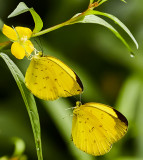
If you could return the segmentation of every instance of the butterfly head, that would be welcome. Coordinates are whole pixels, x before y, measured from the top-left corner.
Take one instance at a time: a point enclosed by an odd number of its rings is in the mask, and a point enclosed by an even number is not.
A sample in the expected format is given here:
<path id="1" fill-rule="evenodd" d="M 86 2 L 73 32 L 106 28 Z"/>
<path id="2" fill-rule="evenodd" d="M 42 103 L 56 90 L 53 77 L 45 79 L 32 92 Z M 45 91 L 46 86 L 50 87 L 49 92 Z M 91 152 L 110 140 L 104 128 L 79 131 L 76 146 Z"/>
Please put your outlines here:
<path id="1" fill-rule="evenodd" d="M 76 107 L 80 107 L 82 105 L 81 101 L 77 101 L 76 103 Z"/>
<path id="2" fill-rule="evenodd" d="M 32 56 L 35 58 L 39 58 L 43 56 L 43 52 L 42 51 L 38 51 L 36 50 L 34 55 Z"/>

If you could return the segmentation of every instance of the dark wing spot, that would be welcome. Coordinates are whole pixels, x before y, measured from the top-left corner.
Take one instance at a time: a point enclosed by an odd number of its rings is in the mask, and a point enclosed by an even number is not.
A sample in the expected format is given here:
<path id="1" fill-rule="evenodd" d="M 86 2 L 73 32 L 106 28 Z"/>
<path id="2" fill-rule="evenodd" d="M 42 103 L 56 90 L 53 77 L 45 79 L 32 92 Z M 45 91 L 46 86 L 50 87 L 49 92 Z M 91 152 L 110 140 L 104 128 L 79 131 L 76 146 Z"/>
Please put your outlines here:
<path id="1" fill-rule="evenodd" d="M 57 79 L 53 79 L 56 81 L 57 81 Z"/>
<path id="2" fill-rule="evenodd" d="M 36 78 L 37 78 L 36 74 L 35 77 Z"/>
<path id="3" fill-rule="evenodd" d="M 47 68 L 44 69 L 47 70 Z"/>
<path id="4" fill-rule="evenodd" d="M 42 88 L 46 89 L 46 86 L 45 86 Z"/>
<path id="5" fill-rule="evenodd" d="M 81 121 L 78 122 L 81 123 Z"/>
<path id="6" fill-rule="evenodd" d="M 89 120 L 89 118 L 86 119 Z"/>
<path id="7" fill-rule="evenodd" d="M 103 125 L 99 125 L 99 127 L 103 127 Z"/>
<path id="8" fill-rule="evenodd" d="M 49 76 L 48 76 L 44 78 L 47 79 L 45 80 L 49 79 Z"/>
<path id="9" fill-rule="evenodd" d="M 96 140 L 94 140 L 93 143 L 96 143 Z"/>
<path id="10" fill-rule="evenodd" d="M 42 69 L 41 71 L 43 71 Z"/>
<path id="11" fill-rule="evenodd" d="M 91 130 L 93 131 L 95 128 L 96 127 L 92 127 Z"/>
<path id="12" fill-rule="evenodd" d="M 39 83 L 35 82 L 34 85 L 38 84 Z"/>

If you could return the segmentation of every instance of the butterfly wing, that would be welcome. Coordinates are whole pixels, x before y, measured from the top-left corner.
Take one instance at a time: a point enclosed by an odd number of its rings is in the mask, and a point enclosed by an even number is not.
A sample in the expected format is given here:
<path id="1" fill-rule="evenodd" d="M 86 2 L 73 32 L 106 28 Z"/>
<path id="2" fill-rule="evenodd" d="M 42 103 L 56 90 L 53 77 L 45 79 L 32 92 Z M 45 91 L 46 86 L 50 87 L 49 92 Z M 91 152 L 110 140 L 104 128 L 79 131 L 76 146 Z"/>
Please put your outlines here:
<path id="1" fill-rule="evenodd" d="M 66 97 L 80 94 L 83 90 L 82 82 L 80 80 L 76 73 L 74 72 L 67 66 L 62 62 L 59 60 L 53 57 L 49 56 L 43 56 L 45 57 L 41 57 L 37 58 L 33 57 L 28 68 L 26 72 L 25 78 L 25 82 L 28 89 L 31 90 L 32 93 L 39 98 L 46 100 L 54 100 L 60 97 Z"/>
<path id="2" fill-rule="evenodd" d="M 73 113 L 74 113 L 73 117 L 72 132 L 72 136 L 74 144 L 80 149 L 85 152 L 96 156 L 102 155 L 108 152 L 109 152 L 110 149 L 113 143 L 117 141 L 123 137 L 127 131 L 128 125 L 128 123 L 126 119 L 121 113 L 114 109 L 108 106 L 102 104 L 96 103 L 87 103 L 83 105 L 74 109 Z"/>

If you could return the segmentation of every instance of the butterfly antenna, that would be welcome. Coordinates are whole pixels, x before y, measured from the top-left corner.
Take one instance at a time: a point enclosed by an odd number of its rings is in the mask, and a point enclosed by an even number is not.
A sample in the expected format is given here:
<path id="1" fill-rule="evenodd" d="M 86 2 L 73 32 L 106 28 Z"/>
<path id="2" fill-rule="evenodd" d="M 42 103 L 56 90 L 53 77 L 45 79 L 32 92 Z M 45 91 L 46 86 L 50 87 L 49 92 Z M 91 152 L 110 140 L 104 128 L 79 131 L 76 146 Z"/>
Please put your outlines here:
<path id="1" fill-rule="evenodd" d="M 80 101 L 81 103 L 82 94 L 80 92 Z"/>
<path id="2" fill-rule="evenodd" d="M 38 42 L 37 39 L 34 39 L 34 40 L 40 49 L 43 54 L 43 49 L 40 37 L 38 37 Z"/>
<path id="3" fill-rule="evenodd" d="M 71 117 L 73 117 L 73 114 L 68 114 L 70 115 L 63 115 L 62 119 L 64 119 L 70 116 Z"/>
<path id="4" fill-rule="evenodd" d="M 78 107 L 69 107 L 71 108 L 67 108 L 64 110 L 68 110 L 72 109 L 72 110 Z"/>

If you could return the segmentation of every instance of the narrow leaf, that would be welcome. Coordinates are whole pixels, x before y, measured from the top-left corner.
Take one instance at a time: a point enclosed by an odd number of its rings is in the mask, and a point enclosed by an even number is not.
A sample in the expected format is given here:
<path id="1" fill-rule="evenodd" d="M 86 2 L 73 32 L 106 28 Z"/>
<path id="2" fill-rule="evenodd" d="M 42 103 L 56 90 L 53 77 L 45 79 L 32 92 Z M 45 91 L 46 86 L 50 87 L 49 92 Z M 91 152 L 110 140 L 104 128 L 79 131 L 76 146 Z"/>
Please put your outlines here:
<path id="1" fill-rule="evenodd" d="M 24 80 L 24 76 L 23 75 L 19 69 L 14 63 L 6 54 L 2 53 L 0 53 L 0 55 L 3 59 L 7 65 L 11 72 L 17 84 L 20 91 L 25 104 L 29 115 L 32 127 L 32 128 L 34 135 L 35 142 L 37 151 L 38 159 L 38 160 L 42 160 L 43 159 L 42 156 L 41 138 L 41 134 L 40 127 L 39 117 L 38 113 L 37 108 L 34 97 L 33 96 L 30 92 L 25 86 Z"/>
<path id="2" fill-rule="evenodd" d="M 20 2 L 18 6 L 16 8 L 8 17 L 9 18 L 19 15 L 28 11 L 30 11 L 31 14 L 33 18 L 35 25 L 33 32 L 33 33 L 37 33 L 38 32 L 42 29 L 43 25 L 42 19 L 40 17 L 33 8 L 28 8 L 26 4 L 24 2 Z"/>
<path id="3" fill-rule="evenodd" d="M 133 122 L 134 120 L 134 116 L 135 118 L 136 111 L 138 104 L 139 99 L 138 98 L 140 93 L 141 87 L 141 80 L 135 75 L 130 76 L 128 79 L 127 79 L 123 85 L 123 86 L 119 94 L 116 104 L 117 108 L 124 114 L 126 115 L 128 120 L 130 121 L 128 122 Z M 130 109 L 130 113 L 129 111 Z"/>
<path id="4" fill-rule="evenodd" d="M 16 8 L 8 17 L 9 18 L 14 17 L 21 14 L 26 12 L 30 10 L 29 9 L 24 2 L 20 2 Z"/>
<path id="5" fill-rule="evenodd" d="M 117 24 L 128 34 L 135 44 L 137 49 L 138 49 L 138 44 L 136 40 L 128 28 L 116 17 L 110 14 L 97 11 L 93 10 L 89 13 L 93 13 L 93 14 L 105 16 L 109 18 L 115 22 Z"/>
<path id="6" fill-rule="evenodd" d="M 131 53 L 132 51 L 132 50 L 128 44 L 124 39 L 118 32 L 118 31 L 107 22 L 101 18 L 97 16 L 93 15 L 86 15 L 83 20 L 75 22 L 78 23 L 92 23 L 99 24 L 106 27 L 114 33 L 124 44 L 128 49 Z"/>
<path id="7" fill-rule="evenodd" d="M 33 8 L 29 8 L 31 9 L 29 10 L 32 16 L 35 23 L 35 27 L 33 31 L 33 33 L 36 33 L 40 31 L 43 27 L 43 22 L 39 15 L 37 14 Z"/>
<path id="8" fill-rule="evenodd" d="M 125 0 L 121 0 L 122 2 L 127 3 Z"/>
<path id="9" fill-rule="evenodd" d="M 1 31 L 4 24 L 2 20 L 0 18 L 0 29 Z"/>

